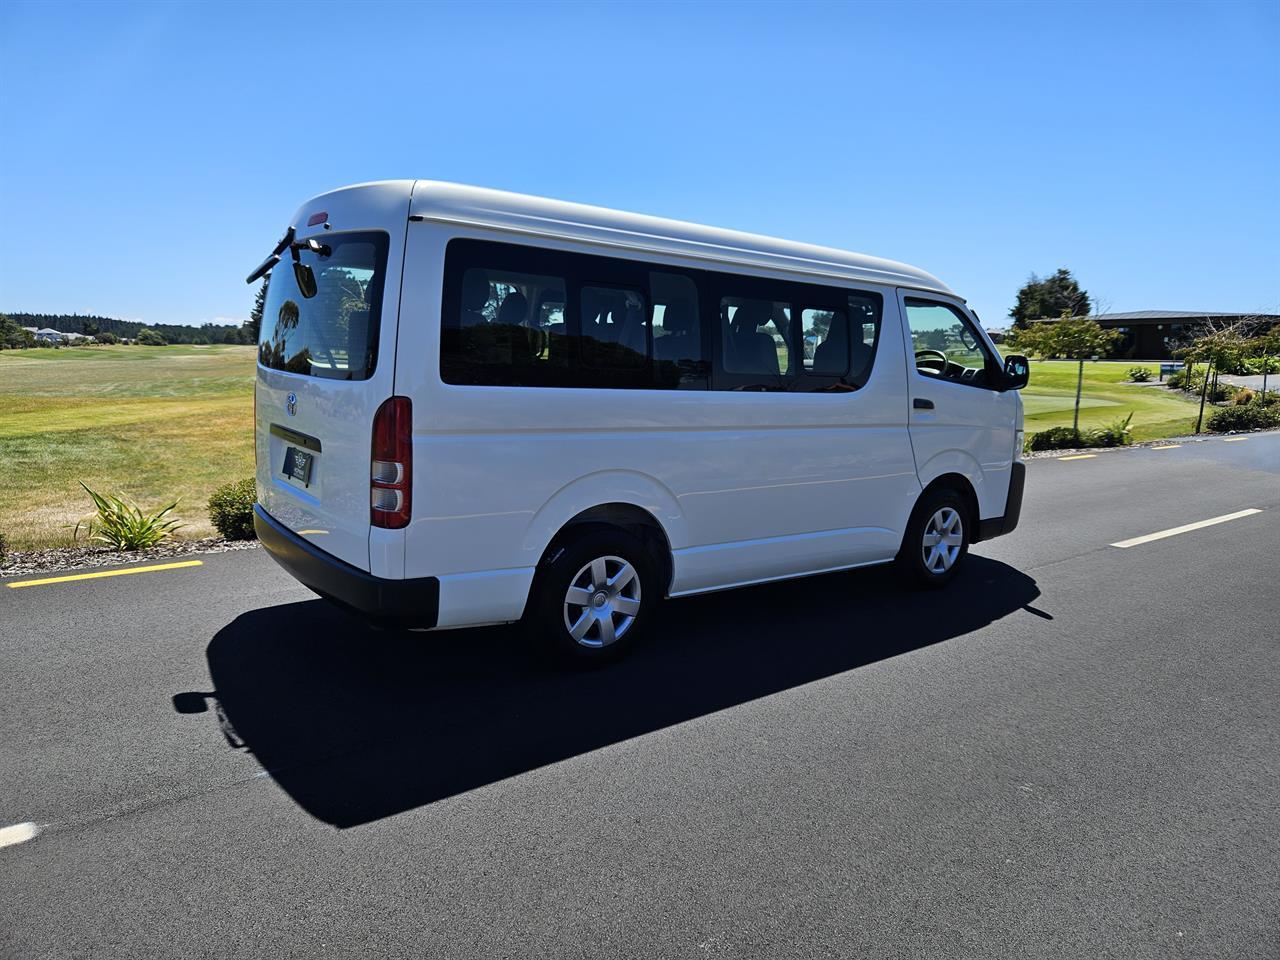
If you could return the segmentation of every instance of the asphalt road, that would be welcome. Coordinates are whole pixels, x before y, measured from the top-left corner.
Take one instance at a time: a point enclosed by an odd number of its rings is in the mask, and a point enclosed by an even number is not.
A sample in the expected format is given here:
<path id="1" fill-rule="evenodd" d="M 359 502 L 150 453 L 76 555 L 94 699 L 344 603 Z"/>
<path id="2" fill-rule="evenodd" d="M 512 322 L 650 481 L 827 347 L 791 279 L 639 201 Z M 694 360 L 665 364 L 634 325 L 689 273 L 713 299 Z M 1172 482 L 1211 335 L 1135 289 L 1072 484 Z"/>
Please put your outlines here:
<path id="1" fill-rule="evenodd" d="M 887 569 L 834 575 L 669 603 L 650 646 L 604 672 L 565 674 L 543 664 L 507 629 L 435 634 L 374 633 L 301 589 L 259 551 L 205 556 L 202 567 L 0 591 L 0 827 L 33 821 L 41 833 L 0 849 L 0 957 L 34 957 L 962 957 L 1280 957 L 1280 435 L 1030 462 L 1024 522 L 1013 536 L 979 546 L 966 573 L 942 593 L 910 593 Z M 1109 544 L 1249 508 L 1262 512 L 1122 550 Z"/>

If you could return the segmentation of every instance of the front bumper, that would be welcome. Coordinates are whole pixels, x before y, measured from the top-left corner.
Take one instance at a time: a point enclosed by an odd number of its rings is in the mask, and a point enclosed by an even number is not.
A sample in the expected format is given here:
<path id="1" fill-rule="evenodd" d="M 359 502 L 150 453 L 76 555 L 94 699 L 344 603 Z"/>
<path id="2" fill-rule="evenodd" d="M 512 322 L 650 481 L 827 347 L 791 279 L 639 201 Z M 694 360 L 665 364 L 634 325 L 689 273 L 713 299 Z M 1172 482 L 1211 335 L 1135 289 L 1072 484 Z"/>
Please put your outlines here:
<path id="1" fill-rule="evenodd" d="M 360 570 L 325 552 L 283 526 L 259 505 L 254 505 L 254 525 L 258 538 L 273 559 L 301 583 L 321 596 L 378 624 L 403 627 L 430 628 L 437 624 L 439 604 L 439 580 L 433 577 L 397 580 L 380 578 Z"/>
<path id="2" fill-rule="evenodd" d="M 1012 532 L 1017 526 L 1020 518 L 1025 482 L 1025 464 L 1020 461 L 1013 461 L 1011 469 L 1010 484 L 1006 502 L 1006 507 L 1004 516 L 980 521 L 978 541 L 983 541 Z"/>

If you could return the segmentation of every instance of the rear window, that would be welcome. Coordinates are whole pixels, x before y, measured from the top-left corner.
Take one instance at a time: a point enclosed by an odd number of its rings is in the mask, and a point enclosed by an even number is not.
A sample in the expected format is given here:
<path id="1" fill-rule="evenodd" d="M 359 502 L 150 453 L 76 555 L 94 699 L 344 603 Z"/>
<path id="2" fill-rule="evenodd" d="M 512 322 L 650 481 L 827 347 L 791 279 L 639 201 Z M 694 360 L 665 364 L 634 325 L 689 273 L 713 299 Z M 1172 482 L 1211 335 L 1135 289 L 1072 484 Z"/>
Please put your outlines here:
<path id="1" fill-rule="evenodd" d="M 304 249 L 299 254 L 299 263 L 310 268 L 315 280 L 315 294 L 307 298 L 299 287 L 291 254 L 287 252 L 270 274 L 263 315 L 258 358 L 263 367 L 317 377 L 346 380 L 363 380 L 371 376 L 376 365 L 379 323 L 389 235 L 382 232 L 333 234 L 317 238 L 324 246 L 319 253 Z"/>

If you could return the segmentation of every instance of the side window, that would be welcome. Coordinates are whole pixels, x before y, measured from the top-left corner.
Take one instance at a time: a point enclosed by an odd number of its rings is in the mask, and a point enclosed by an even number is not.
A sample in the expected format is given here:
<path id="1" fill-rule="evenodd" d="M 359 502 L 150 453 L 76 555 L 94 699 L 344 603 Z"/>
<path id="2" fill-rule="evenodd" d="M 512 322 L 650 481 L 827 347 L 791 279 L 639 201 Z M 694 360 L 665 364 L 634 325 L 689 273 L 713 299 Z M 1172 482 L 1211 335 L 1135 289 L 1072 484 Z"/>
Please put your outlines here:
<path id="1" fill-rule="evenodd" d="M 533 385 L 543 382 L 551 368 L 566 364 L 569 345 L 564 333 L 565 282 L 563 278 L 473 265 L 462 273 L 458 309 L 442 323 L 442 371 L 447 382 L 498 385 Z"/>
<path id="2" fill-rule="evenodd" d="M 781 301 L 729 296 L 721 299 L 719 307 L 721 331 L 721 361 L 725 372 L 757 378 L 759 387 L 782 389 L 781 379 L 791 373 L 791 348 L 789 340 L 791 329 L 791 306 Z"/>
<path id="3" fill-rule="evenodd" d="M 652 356 L 657 384 L 663 388 L 692 389 L 706 389 L 709 383 L 709 364 L 704 357 L 703 340 L 696 286 L 688 276 L 653 271 L 649 275 L 649 284 L 652 301 Z"/>
<path id="4" fill-rule="evenodd" d="M 866 383 L 870 375 L 880 333 L 883 301 L 879 294 L 859 292 L 849 294 L 848 299 L 849 332 L 851 352 L 851 367 L 845 382 L 854 387 L 861 387 Z"/>
<path id="5" fill-rule="evenodd" d="M 912 338 L 916 370 L 925 376 L 980 386 L 988 386 L 989 352 L 967 318 L 952 306 L 940 302 L 907 298 L 906 311 Z"/>
<path id="6" fill-rule="evenodd" d="M 850 366 L 850 348 L 848 319 L 843 310 L 804 308 L 801 312 L 801 325 L 804 343 L 804 361 L 806 372 L 816 375 L 843 378 L 848 374 Z"/>
<path id="7" fill-rule="evenodd" d="M 450 241 L 446 250 L 442 292 L 440 375 L 444 383 L 494 386 L 633 389 L 709 389 L 710 367 L 704 345 L 706 338 L 699 312 L 698 271 L 678 271 L 648 263 L 512 244 L 459 238 Z"/>
<path id="8" fill-rule="evenodd" d="M 800 390 L 836 391 L 856 389 L 864 385 L 869 377 L 879 334 L 882 302 L 880 295 L 869 293 L 851 293 L 843 297 L 845 309 L 832 305 L 821 307 L 803 307 L 800 313 L 803 343 L 805 376 L 800 383 Z M 814 298 L 821 296 L 829 305 L 832 299 L 827 291 L 820 293 L 809 288 Z"/>
<path id="9" fill-rule="evenodd" d="M 648 326 L 644 296 L 636 290 L 583 285 L 580 296 L 582 361 L 586 366 L 603 369 L 639 369 L 645 366 L 648 354 Z"/>

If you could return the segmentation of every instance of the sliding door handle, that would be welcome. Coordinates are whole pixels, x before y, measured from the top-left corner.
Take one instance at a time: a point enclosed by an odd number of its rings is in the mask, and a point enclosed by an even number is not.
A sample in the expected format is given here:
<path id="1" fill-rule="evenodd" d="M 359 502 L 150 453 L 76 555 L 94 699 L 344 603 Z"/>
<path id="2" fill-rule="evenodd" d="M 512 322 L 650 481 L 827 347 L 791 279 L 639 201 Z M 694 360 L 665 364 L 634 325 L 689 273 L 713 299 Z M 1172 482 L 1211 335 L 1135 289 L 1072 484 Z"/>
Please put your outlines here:
<path id="1" fill-rule="evenodd" d="M 913 399 L 913 409 L 924 410 L 930 410 L 934 409 L 934 404 L 932 400 L 917 397 Z"/>

